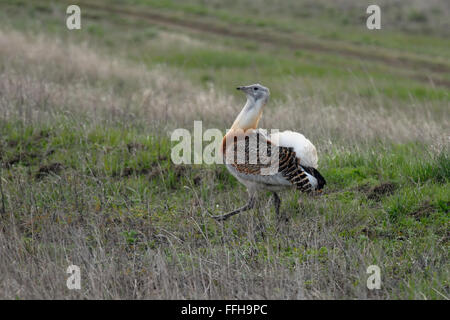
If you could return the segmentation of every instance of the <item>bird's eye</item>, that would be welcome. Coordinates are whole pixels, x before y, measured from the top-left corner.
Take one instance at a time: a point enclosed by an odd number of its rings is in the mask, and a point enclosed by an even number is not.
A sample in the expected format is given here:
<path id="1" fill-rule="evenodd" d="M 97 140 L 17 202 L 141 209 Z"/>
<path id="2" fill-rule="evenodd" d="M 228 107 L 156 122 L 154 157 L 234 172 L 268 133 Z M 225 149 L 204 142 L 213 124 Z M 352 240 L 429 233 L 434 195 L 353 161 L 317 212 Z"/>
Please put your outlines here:
<path id="1" fill-rule="evenodd" d="M 254 91 L 258 90 L 258 88 L 256 87 L 254 87 Z"/>

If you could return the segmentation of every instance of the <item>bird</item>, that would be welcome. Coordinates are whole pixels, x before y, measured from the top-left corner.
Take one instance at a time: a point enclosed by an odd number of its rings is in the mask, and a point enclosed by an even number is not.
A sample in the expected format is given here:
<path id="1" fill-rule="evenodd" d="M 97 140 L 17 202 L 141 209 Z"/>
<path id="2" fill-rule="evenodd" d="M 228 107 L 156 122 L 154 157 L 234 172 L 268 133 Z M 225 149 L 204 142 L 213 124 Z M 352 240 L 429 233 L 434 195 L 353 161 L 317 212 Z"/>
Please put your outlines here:
<path id="1" fill-rule="evenodd" d="M 258 123 L 261 118 L 263 110 L 269 99 L 270 93 L 269 89 L 258 83 L 246 86 L 240 86 L 236 89 L 245 93 L 247 99 L 243 108 L 222 140 L 220 152 L 228 171 L 247 188 L 248 196 L 248 201 L 244 206 L 221 215 L 211 216 L 218 221 L 224 221 L 233 216 L 251 209 L 255 206 L 258 191 L 272 191 L 276 216 L 280 216 L 281 200 L 277 192 L 293 188 L 306 193 L 321 192 L 326 182 L 325 178 L 318 172 L 318 157 L 316 148 L 303 134 L 291 131 L 274 132 L 269 135 L 264 129 L 258 128 Z"/>

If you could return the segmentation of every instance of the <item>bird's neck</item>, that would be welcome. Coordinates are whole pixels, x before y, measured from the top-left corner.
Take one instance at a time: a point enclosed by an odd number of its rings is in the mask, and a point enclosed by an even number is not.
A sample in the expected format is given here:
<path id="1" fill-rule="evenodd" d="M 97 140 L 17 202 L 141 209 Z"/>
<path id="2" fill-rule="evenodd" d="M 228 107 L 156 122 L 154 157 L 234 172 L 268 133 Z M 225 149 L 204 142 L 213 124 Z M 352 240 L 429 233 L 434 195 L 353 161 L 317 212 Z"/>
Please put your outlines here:
<path id="1" fill-rule="evenodd" d="M 261 100 L 256 101 L 252 98 L 248 98 L 246 103 L 244 107 L 237 117 L 232 126 L 230 131 L 237 130 L 243 130 L 244 132 L 249 129 L 256 129 L 262 114 L 262 109 L 265 103 Z"/>

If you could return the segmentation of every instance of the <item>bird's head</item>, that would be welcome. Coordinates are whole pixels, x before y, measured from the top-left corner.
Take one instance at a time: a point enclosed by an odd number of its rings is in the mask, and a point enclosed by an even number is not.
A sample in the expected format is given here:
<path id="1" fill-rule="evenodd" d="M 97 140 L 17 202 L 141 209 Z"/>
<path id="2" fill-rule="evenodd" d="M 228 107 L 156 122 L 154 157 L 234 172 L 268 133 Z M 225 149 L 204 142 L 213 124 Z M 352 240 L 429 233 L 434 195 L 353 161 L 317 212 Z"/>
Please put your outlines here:
<path id="1" fill-rule="evenodd" d="M 246 95 L 248 100 L 250 100 L 253 102 L 261 102 L 264 104 L 266 103 L 270 95 L 270 92 L 268 88 L 263 86 L 259 84 L 252 84 L 254 85 L 242 86 L 237 87 L 237 90 L 243 91 Z"/>

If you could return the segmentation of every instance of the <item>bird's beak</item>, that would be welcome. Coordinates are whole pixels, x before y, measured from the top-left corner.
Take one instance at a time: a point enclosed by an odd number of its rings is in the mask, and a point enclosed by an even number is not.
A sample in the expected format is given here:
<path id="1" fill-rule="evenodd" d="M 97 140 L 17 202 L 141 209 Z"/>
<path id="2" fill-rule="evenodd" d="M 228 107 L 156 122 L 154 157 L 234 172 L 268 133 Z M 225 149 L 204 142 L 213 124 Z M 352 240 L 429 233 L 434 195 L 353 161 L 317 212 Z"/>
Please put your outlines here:
<path id="1" fill-rule="evenodd" d="M 235 89 L 246 92 L 248 90 L 248 86 L 240 86 Z"/>

